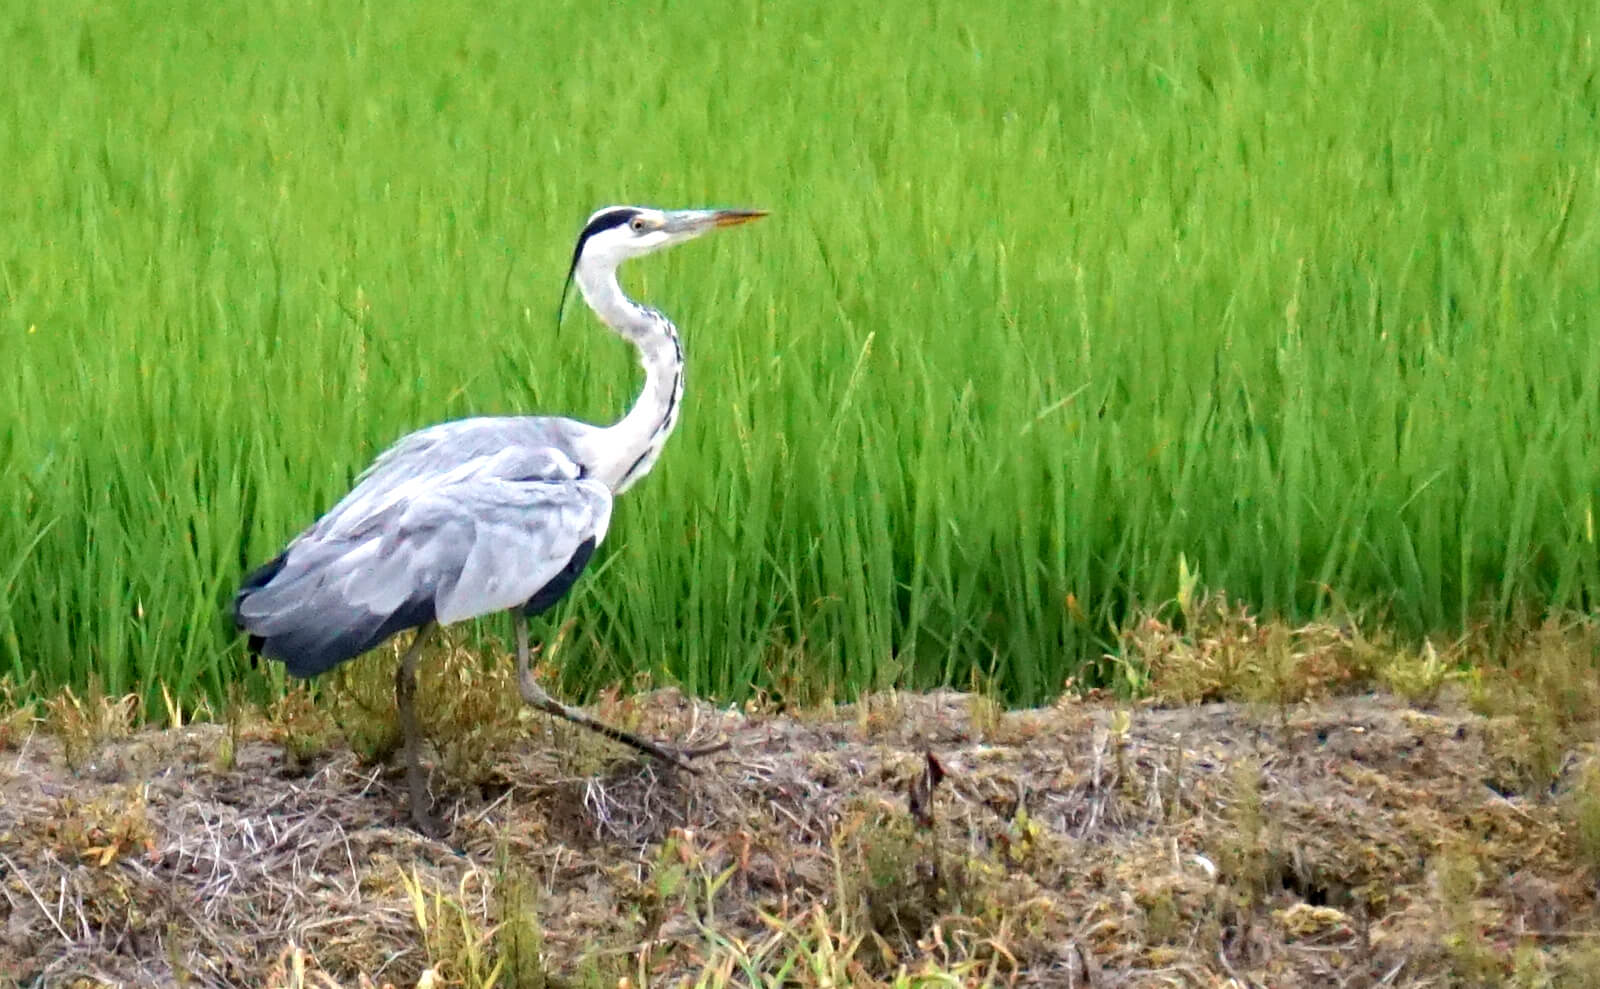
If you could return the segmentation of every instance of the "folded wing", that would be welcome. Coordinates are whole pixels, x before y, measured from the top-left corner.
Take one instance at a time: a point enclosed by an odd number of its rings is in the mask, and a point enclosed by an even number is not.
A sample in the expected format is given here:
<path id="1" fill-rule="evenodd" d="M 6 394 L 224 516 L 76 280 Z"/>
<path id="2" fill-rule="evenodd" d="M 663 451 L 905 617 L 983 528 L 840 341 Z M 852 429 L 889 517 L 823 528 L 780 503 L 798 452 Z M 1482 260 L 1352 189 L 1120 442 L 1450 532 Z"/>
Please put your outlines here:
<path id="1" fill-rule="evenodd" d="M 405 458 L 385 458 L 353 491 L 274 560 L 247 578 L 234 603 L 234 621 L 263 653 L 283 661 L 292 675 L 312 677 L 372 648 L 400 630 L 435 621 L 444 624 L 515 607 L 543 610 L 562 596 L 580 574 L 608 526 L 613 497 L 604 484 L 584 478 L 576 465 L 559 450 L 539 448 L 503 450 L 430 466 Z"/>

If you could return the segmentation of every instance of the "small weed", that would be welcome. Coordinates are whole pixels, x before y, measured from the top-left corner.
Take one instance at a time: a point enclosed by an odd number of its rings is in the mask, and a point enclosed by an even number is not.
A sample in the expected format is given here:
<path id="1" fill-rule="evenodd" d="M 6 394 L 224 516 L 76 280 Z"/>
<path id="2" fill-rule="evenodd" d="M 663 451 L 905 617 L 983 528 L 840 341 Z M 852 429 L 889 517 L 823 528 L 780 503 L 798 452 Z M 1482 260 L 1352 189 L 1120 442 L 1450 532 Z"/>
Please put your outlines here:
<path id="1" fill-rule="evenodd" d="M 1261 795 L 1262 779 L 1260 765 L 1250 760 L 1241 760 L 1232 768 L 1227 813 L 1229 826 L 1218 833 L 1211 851 L 1221 877 L 1233 891 L 1240 906 L 1247 909 L 1261 903 L 1270 890 L 1270 884 L 1274 876 L 1274 843 Z"/>
<path id="2" fill-rule="evenodd" d="M 1546 791 L 1559 774 L 1569 748 L 1568 737 L 1560 724 L 1536 701 L 1524 697 L 1525 703 L 1519 705 L 1517 714 L 1490 721 L 1485 726 L 1487 764 L 1485 768 L 1486 778 L 1492 787 L 1503 793 L 1533 794 Z"/>
<path id="3" fill-rule="evenodd" d="M 692 917 L 698 925 L 708 928 L 716 926 L 721 895 L 739 869 L 738 862 L 729 863 L 712 849 L 703 847 L 692 832 L 674 828 L 657 850 L 641 900 L 642 912 L 648 928 L 658 930 L 671 917 L 685 915 Z"/>
<path id="4" fill-rule="evenodd" d="M 1574 850 L 1578 860 L 1600 875 L 1600 764 L 1590 761 L 1584 765 L 1565 800 L 1565 809 Z"/>
<path id="5" fill-rule="evenodd" d="M 1137 803 L 1145 797 L 1143 780 L 1130 764 L 1129 757 L 1131 738 L 1132 714 L 1128 709 L 1119 708 L 1111 714 L 1109 727 L 1108 740 L 1111 745 L 1116 772 L 1116 781 L 1125 798 L 1131 802 Z"/>
<path id="6" fill-rule="evenodd" d="M 865 989 L 872 987 L 891 989 L 955 989 L 959 987 L 995 985 L 997 980 L 984 974 L 978 962 L 947 963 L 926 957 L 913 965 L 874 933 L 860 933 L 856 919 L 842 909 L 832 913 L 818 903 L 793 920 L 765 914 L 762 919 L 770 933 L 765 938 L 743 939 L 713 936 L 713 949 L 696 981 L 681 983 L 687 989 L 725 989 L 736 986 L 757 989 Z"/>
<path id="7" fill-rule="evenodd" d="M 1511 953 L 1509 978 L 1504 981 L 1511 987 L 1546 987 L 1552 984 L 1551 972 L 1552 962 L 1550 953 L 1534 941 L 1522 941 L 1515 946 Z"/>
<path id="8" fill-rule="evenodd" d="M 26 699 L 31 692 L 26 686 L 20 687 L 9 677 L 0 677 L 0 751 L 16 745 L 31 732 L 38 719 L 35 703 Z"/>
<path id="9" fill-rule="evenodd" d="M 1458 679 L 1459 657 L 1453 652 L 1442 658 L 1431 641 L 1425 641 L 1420 649 L 1413 651 L 1403 650 L 1395 652 L 1378 669 L 1378 679 L 1383 686 L 1416 707 L 1429 708 L 1434 706 L 1443 687 L 1454 679 Z"/>
<path id="10" fill-rule="evenodd" d="M 362 761 L 370 764 L 384 761 L 400 748 L 401 738 L 395 695 L 395 673 L 400 651 L 410 642 L 403 634 L 381 648 L 341 666 L 330 678 L 321 701 L 350 747 Z M 431 654 L 423 659 L 418 695 L 419 714 L 425 721 L 433 700 L 427 673 L 432 659 Z"/>
<path id="11" fill-rule="evenodd" d="M 267 709 L 267 721 L 272 737 L 281 745 L 286 766 L 297 772 L 311 758 L 327 750 L 337 732 L 334 720 L 316 701 L 311 689 L 306 683 L 295 682 Z"/>
<path id="12" fill-rule="evenodd" d="M 496 985 L 504 971 L 504 959 L 494 959 L 494 930 L 486 925 L 485 891 L 481 873 L 471 872 L 463 875 L 453 895 L 425 882 L 414 869 L 400 878 L 429 965 L 418 984 L 441 985 L 459 985 L 481 989 Z"/>
<path id="13" fill-rule="evenodd" d="M 681 833 L 675 830 L 658 848 L 648 875 L 648 883 L 642 892 L 641 901 L 642 914 L 647 929 L 659 930 L 673 911 L 683 907 L 687 893 L 690 855 L 683 847 Z"/>
<path id="14" fill-rule="evenodd" d="M 560 978 L 551 973 L 538 908 L 539 884 L 531 874 L 512 860 L 510 850 L 501 848 L 493 874 L 475 869 L 463 874 L 453 891 L 445 890 L 413 870 L 399 874 L 399 886 L 408 903 L 424 953 L 425 968 L 417 986 L 457 986 L 472 989 L 602 989 L 649 983 L 631 980 L 625 961 L 631 952 L 597 951 L 580 960 L 571 976 Z"/>
<path id="15" fill-rule="evenodd" d="M 1140 664 L 1148 673 L 1148 694 L 1165 704 L 1177 705 L 1242 699 L 1279 708 L 1281 718 L 1286 718 L 1288 707 L 1304 700 L 1359 690 L 1371 681 L 1383 651 L 1364 639 L 1352 622 L 1321 622 L 1295 628 L 1278 621 L 1261 621 L 1243 604 L 1231 602 L 1222 592 L 1201 592 L 1189 586 L 1187 601 L 1171 621 L 1151 613 L 1128 624 L 1120 635 L 1124 663 Z"/>
<path id="16" fill-rule="evenodd" d="M 74 857 L 103 869 L 128 854 L 153 851 L 154 835 L 148 818 L 146 801 L 140 787 L 128 786 L 107 792 L 91 800 L 63 798 L 55 814 L 45 822 L 45 833 L 63 855 Z"/>
<path id="17" fill-rule="evenodd" d="M 91 675 L 85 695 L 80 699 L 69 687 L 63 689 L 46 704 L 46 723 L 60 738 L 68 767 L 74 771 L 81 771 L 89 765 L 107 742 L 128 737 L 139 720 L 140 704 L 135 694 L 113 699 L 105 694 L 99 677 Z"/>
<path id="18" fill-rule="evenodd" d="M 1565 624 L 1550 622 L 1504 652 L 1507 658 L 1501 666 L 1481 666 L 1471 680 L 1470 702 L 1475 711 L 1492 719 L 1486 730 L 1492 777 L 1501 790 L 1531 793 L 1548 787 L 1562 774 L 1573 746 L 1592 738 L 1600 703 L 1600 628 L 1590 619 Z"/>
<path id="19" fill-rule="evenodd" d="M 1135 901 L 1144 909 L 1145 937 L 1152 944 L 1168 944 L 1177 942 L 1188 933 L 1172 889 L 1166 885 L 1136 894 Z"/>
<path id="20" fill-rule="evenodd" d="M 493 779 L 498 754 L 526 737 L 525 718 L 533 716 L 522 701 L 515 682 L 514 660 L 504 655 L 484 656 L 457 644 L 428 660 L 420 675 L 422 697 L 426 699 L 422 721 L 439 754 L 440 765 L 447 779 L 459 784 L 481 784 Z"/>
<path id="21" fill-rule="evenodd" d="M 223 709 L 225 730 L 212 761 L 213 770 L 220 773 L 232 771 L 236 766 L 241 734 L 248 710 L 242 685 L 236 682 L 229 685 Z"/>
<path id="22" fill-rule="evenodd" d="M 1001 701 L 996 678 L 981 671 L 975 666 L 971 673 L 968 706 L 968 716 L 973 739 L 993 740 L 1001 728 L 1005 713 L 1005 707 Z M 990 667 L 998 665 L 998 658 Z"/>
<path id="23" fill-rule="evenodd" d="M 1600 986 L 1600 945 L 1588 944 L 1579 944 L 1560 957 L 1551 984 L 1558 989 L 1593 989 Z"/>
<path id="24" fill-rule="evenodd" d="M 1291 706 L 1304 696 L 1304 685 L 1300 680 L 1299 656 L 1294 652 L 1291 634 L 1287 627 L 1279 623 L 1271 623 L 1264 627 L 1258 637 L 1259 653 L 1256 663 L 1258 674 L 1246 688 L 1248 700 L 1276 708 L 1280 729 L 1286 729 Z"/>
<path id="25" fill-rule="evenodd" d="M 897 691 L 891 690 L 880 693 L 868 694 L 858 699 L 854 706 L 857 725 L 864 736 L 873 737 L 897 727 L 902 723 L 904 710 L 902 698 Z"/>
<path id="26" fill-rule="evenodd" d="M 1001 703 L 992 695 L 987 693 L 975 693 L 970 698 L 968 710 L 972 737 L 977 740 L 989 740 L 994 738 L 1002 725 L 1005 710 Z"/>
<path id="27" fill-rule="evenodd" d="M 537 912 L 536 901 L 538 886 L 523 869 L 511 862 L 507 852 L 502 849 L 494 892 L 495 914 L 498 919 L 494 932 L 495 958 L 510 989 L 545 989 L 550 983 L 544 960 L 544 939 Z"/>
<path id="28" fill-rule="evenodd" d="M 997 844 L 998 857 L 1006 868 L 1016 870 L 1026 870 L 1039 859 L 1049 836 L 1049 830 L 1030 816 L 1025 808 L 1019 808 L 1000 835 Z"/>
<path id="29" fill-rule="evenodd" d="M 980 884 L 995 868 L 959 855 L 944 854 L 935 833 L 919 828 L 912 817 L 884 804 L 860 807 L 842 826 L 835 841 L 842 901 L 859 907 L 865 931 L 872 933 L 877 955 L 883 961 L 912 949 L 943 915 L 960 913 L 977 901 Z M 1027 834 L 1019 835 L 1019 854 L 1024 854 Z"/>
<path id="30" fill-rule="evenodd" d="M 290 944 L 283 949 L 265 976 L 265 984 L 273 989 L 342 989 L 340 983 L 320 968 L 313 956 L 298 945 Z"/>
<path id="31" fill-rule="evenodd" d="M 772 677 L 771 691 L 759 690 L 759 703 L 770 706 L 773 711 L 793 710 L 814 711 L 824 706 L 831 708 L 838 694 L 838 684 L 814 674 L 804 638 L 795 639 L 774 629 L 765 650 L 762 666 Z"/>
<path id="32" fill-rule="evenodd" d="M 1478 898 L 1483 877 L 1478 860 L 1465 846 L 1444 850 L 1434 861 L 1433 881 L 1442 926 L 1440 943 L 1447 951 L 1453 973 L 1467 985 L 1497 985 L 1503 977 L 1506 958 L 1489 944 L 1482 932 L 1482 908 Z"/>
<path id="33" fill-rule="evenodd" d="M 460 636 L 446 631 L 427 647 L 418 669 L 418 713 L 422 731 L 437 753 L 442 774 L 454 784 L 483 784 L 494 777 L 497 753 L 524 735 L 527 713 L 517 692 L 512 661 L 506 657 L 486 656 L 467 646 Z M 392 756 L 402 744 L 394 691 L 396 665 L 410 638 L 402 635 L 385 647 L 340 668 L 324 703 L 353 750 L 366 762 L 380 762 Z"/>

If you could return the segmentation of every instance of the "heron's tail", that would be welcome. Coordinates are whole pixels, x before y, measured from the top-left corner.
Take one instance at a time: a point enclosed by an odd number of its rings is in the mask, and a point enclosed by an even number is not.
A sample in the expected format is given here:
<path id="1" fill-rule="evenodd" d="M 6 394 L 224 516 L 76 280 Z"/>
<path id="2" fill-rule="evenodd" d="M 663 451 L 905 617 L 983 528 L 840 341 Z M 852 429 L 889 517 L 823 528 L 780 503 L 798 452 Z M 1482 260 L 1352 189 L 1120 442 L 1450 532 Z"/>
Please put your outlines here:
<path id="1" fill-rule="evenodd" d="M 242 613 L 243 604 L 250 594 L 266 586 L 283 570 L 287 556 L 287 549 L 267 563 L 246 575 L 233 599 L 230 610 L 230 617 L 236 629 L 247 634 L 248 649 L 253 653 L 262 653 L 265 642 L 263 637 L 251 632 L 248 624 Z"/>
<path id="2" fill-rule="evenodd" d="M 290 676 L 309 679 L 374 648 L 398 632 L 435 620 L 432 599 L 403 602 L 395 612 L 385 615 L 350 605 L 321 585 L 315 573 L 302 572 L 299 567 L 285 574 L 287 551 L 245 576 L 232 602 L 231 617 L 236 628 L 247 635 L 249 650 L 282 662 Z"/>

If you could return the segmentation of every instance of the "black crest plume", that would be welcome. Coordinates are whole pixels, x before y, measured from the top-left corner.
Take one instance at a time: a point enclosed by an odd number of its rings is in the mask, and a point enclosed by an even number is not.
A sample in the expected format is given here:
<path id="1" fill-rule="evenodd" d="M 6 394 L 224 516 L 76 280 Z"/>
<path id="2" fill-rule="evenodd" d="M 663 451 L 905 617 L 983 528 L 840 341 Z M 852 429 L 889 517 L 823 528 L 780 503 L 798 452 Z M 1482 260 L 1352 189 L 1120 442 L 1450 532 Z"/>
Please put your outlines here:
<path id="1" fill-rule="evenodd" d="M 599 213 L 582 230 L 575 246 L 568 272 L 564 283 L 557 314 L 557 328 L 558 330 L 564 313 L 565 302 L 575 275 L 575 271 L 585 245 L 588 239 L 598 233 L 628 223 L 640 212 L 630 208 L 619 208 Z"/>

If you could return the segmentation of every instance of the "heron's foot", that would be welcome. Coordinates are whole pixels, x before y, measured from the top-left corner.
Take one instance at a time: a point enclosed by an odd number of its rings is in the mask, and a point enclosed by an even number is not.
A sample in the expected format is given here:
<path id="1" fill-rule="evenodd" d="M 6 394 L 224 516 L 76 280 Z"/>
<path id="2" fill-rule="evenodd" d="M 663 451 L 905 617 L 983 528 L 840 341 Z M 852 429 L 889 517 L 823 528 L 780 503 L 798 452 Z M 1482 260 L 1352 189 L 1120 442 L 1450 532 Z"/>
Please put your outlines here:
<path id="1" fill-rule="evenodd" d="M 434 802 L 427 784 L 426 773 L 419 764 L 408 762 L 406 772 L 409 795 L 409 815 L 413 825 L 419 833 L 429 838 L 440 839 L 447 835 L 449 830 L 433 812 Z"/>
<path id="2" fill-rule="evenodd" d="M 546 711 L 566 718 L 614 741 L 632 748 L 674 768 L 698 775 L 699 769 L 691 764 L 691 760 L 730 748 L 732 743 L 726 742 L 715 745 L 685 749 L 670 746 L 612 726 L 557 703 L 554 708 L 546 707 Z M 574 713 L 580 717 L 570 717 Z"/>
<path id="3" fill-rule="evenodd" d="M 699 770 L 690 764 L 690 760 L 730 749 L 731 742 L 685 749 L 676 749 L 604 723 L 582 711 L 557 702 L 535 682 L 530 672 L 524 668 L 519 679 L 520 692 L 526 704 L 587 728 L 612 740 L 655 758 L 659 761 L 693 774 Z"/>
<path id="4" fill-rule="evenodd" d="M 714 744 L 689 748 L 679 748 L 675 750 L 676 754 L 683 759 L 693 759 L 730 750 L 733 744 L 730 740 Z"/>
<path id="5" fill-rule="evenodd" d="M 441 840 L 448 835 L 449 830 L 442 820 L 426 807 L 413 804 L 410 809 L 410 818 L 413 826 L 422 836 L 436 840 Z"/>
<path id="6" fill-rule="evenodd" d="M 731 740 L 711 745 L 687 748 L 667 746 L 608 726 L 601 728 L 590 725 L 609 738 L 629 746 L 673 767 L 698 775 L 699 769 L 691 764 L 690 760 L 729 750 L 732 745 Z"/>

